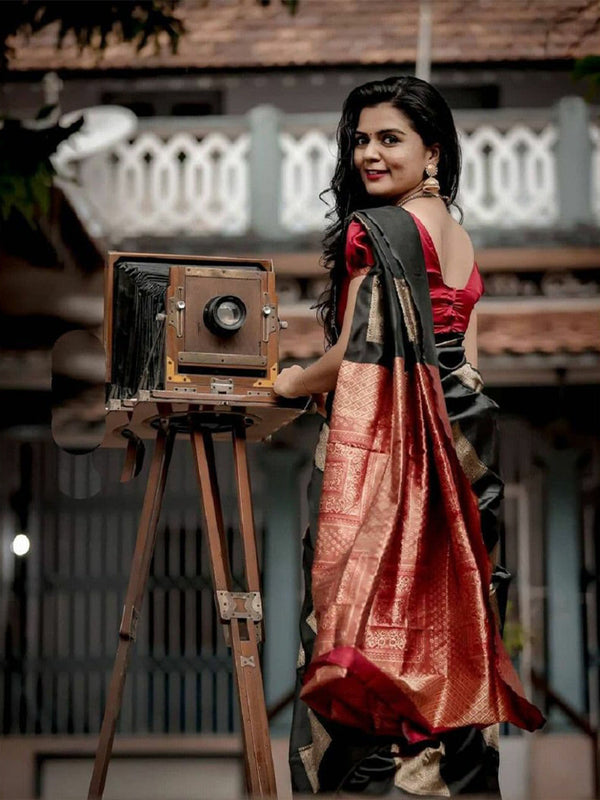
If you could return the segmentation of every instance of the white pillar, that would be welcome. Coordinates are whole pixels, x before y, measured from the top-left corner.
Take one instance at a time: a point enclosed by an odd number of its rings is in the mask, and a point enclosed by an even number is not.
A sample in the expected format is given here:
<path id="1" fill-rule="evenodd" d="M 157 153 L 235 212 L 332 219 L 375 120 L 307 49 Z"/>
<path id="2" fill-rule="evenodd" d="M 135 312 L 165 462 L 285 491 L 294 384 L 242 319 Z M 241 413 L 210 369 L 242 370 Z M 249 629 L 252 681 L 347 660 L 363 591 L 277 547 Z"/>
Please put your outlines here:
<path id="1" fill-rule="evenodd" d="M 547 535 L 546 558 L 547 581 L 548 679 L 550 686 L 578 712 L 584 712 L 584 651 L 582 617 L 581 575 L 582 561 L 581 556 L 579 502 L 579 465 L 580 451 L 570 449 L 552 452 L 548 462 L 546 493 Z M 557 721 L 565 718 L 557 711 L 553 713 Z"/>
<path id="2" fill-rule="evenodd" d="M 264 515 L 263 593 L 265 621 L 265 641 L 263 655 L 263 666 L 267 707 L 277 703 L 294 687 L 299 638 L 300 585 L 301 579 L 302 495 L 305 490 L 305 482 L 302 478 L 307 459 L 305 453 L 287 448 L 263 450 L 260 460 L 266 490 L 263 495 Z M 271 729 L 274 734 L 289 734 L 292 710 L 289 706 L 275 718 Z"/>
<path id="3" fill-rule="evenodd" d="M 252 231 L 260 237 L 268 239 L 286 238 L 286 233 L 281 224 L 281 167 L 282 155 L 279 141 L 280 119 L 281 114 L 274 106 L 260 105 L 251 110 L 248 114 L 251 138 L 249 161 L 250 173 L 250 221 Z"/>
<path id="4" fill-rule="evenodd" d="M 589 129 L 589 113 L 588 106 L 582 98 L 572 96 L 562 98 L 557 105 L 559 136 L 557 148 L 557 186 L 561 226 L 568 228 L 578 225 L 593 223 L 591 182 L 592 164 L 592 146 Z"/>
<path id="5" fill-rule="evenodd" d="M 432 0 L 420 0 L 419 11 L 419 20 L 415 76 L 426 81 L 430 81 L 431 69 L 432 29 Z"/>

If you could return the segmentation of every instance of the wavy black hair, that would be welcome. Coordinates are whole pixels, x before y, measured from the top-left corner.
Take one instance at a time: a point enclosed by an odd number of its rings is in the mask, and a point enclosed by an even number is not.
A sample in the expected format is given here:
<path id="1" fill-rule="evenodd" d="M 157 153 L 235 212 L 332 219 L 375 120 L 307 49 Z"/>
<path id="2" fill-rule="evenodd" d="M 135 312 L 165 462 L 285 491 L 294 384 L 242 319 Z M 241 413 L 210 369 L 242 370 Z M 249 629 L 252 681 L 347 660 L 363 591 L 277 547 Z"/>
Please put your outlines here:
<path id="1" fill-rule="evenodd" d="M 350 216 L 354 210 L 380 205 L 386 201 L 368 194 L 353 163 L 354 140 L 360 114 L 363 109 L 382 103 L 389 103 L 404 113 L 427 147 L 437 144 L 440 149 L 437 178 L 440 183 L 440 193 L 449 205 L 455 203 L 459 181 L 461 158 L 457 133 L 451 111 L 441 94 L 428 82 L 412 76 L 400 76 L 369 82 L 357 87 L 346 98 L 337 131 L 338 158 L 330 187 L 323 192 L 322 196 L 333 194 L 334 206 L 326 215 L 330 220 L 323 241 L 322 265 L 331 272 L 329 283 L 316 305 L 318 317 L 323 325 L 328 346 L 334 344 L 339 334 L 336 323 L 336 302 L 345 268 L 344 259 L 345 235 Z"/>

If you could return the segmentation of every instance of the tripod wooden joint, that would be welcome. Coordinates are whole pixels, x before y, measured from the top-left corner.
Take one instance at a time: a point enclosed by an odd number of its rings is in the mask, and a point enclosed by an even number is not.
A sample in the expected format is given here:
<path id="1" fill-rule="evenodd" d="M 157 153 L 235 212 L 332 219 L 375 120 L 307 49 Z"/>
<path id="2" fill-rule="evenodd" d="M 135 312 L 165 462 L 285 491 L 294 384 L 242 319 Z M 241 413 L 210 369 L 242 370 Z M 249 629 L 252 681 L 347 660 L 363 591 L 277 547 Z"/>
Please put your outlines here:
<path id="1" fill-rule="evenodd" d="M 125 603 L 123 609 L 119 632 L 119 638 L 126 640 L 135 641 L 137 632 L 137 625 L 140 617 L 140 613 L 136 607 L 132 604 Z"/>
<path id="2" fill-rule="evenodd" d="M 259 622 L 263 619 L 262 602 L 261 596 L 259 592 L 240 592 L 216 591 L 216 595 L 220 617 L 222 621 L 228 621 L 232 619 L 246 619 L 255 622 Z"/>

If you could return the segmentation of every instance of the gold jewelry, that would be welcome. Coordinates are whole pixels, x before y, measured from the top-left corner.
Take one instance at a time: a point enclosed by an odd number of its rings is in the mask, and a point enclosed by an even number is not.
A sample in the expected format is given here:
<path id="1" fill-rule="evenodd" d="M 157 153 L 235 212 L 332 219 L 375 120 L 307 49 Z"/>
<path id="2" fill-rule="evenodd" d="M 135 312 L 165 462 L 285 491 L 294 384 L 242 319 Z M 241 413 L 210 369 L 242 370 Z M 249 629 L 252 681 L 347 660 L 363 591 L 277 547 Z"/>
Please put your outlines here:
<path id="1" fill-rule="evenodd" d="M 440 186 L 439 182 L 436 178 L 438 171 L 437 165 L 431 163 L 426 166 L 425 171 L 428 177 L 423 181 L 423 192 L 430 196 L 440 196 Z"/>
<path id="2" fill-rule="evenodd" d="M 411 194 L 397 203 L 396 204 L 398 207 L 402 206 L 406 203 L 413 199 L 420 198 L 418 197 L 432 196 L 426 194 L 423 189 L 419 189 L 418 191 Z"/>

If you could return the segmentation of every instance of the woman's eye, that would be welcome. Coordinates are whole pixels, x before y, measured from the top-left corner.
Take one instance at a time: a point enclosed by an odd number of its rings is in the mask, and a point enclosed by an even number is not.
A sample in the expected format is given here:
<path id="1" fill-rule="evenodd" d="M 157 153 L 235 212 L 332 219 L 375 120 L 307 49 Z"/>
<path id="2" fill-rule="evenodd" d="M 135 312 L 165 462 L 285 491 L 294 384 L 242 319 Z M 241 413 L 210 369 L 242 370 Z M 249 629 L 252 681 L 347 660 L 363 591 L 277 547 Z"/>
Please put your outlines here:
<path id="1" fill-rule="evenodd" d="M 388 134 L 384 136 L 382 141 L 386 144 L 395 144 L 399 142 L 399 141 L 398 137 L 392 134 Z"/>
<path id="2" fill-rule="evenodd" d="M 357 146 L 367 144 L 367 138 L 363 136 L 356 136 L 354 142 L 355 146 Z"/>

